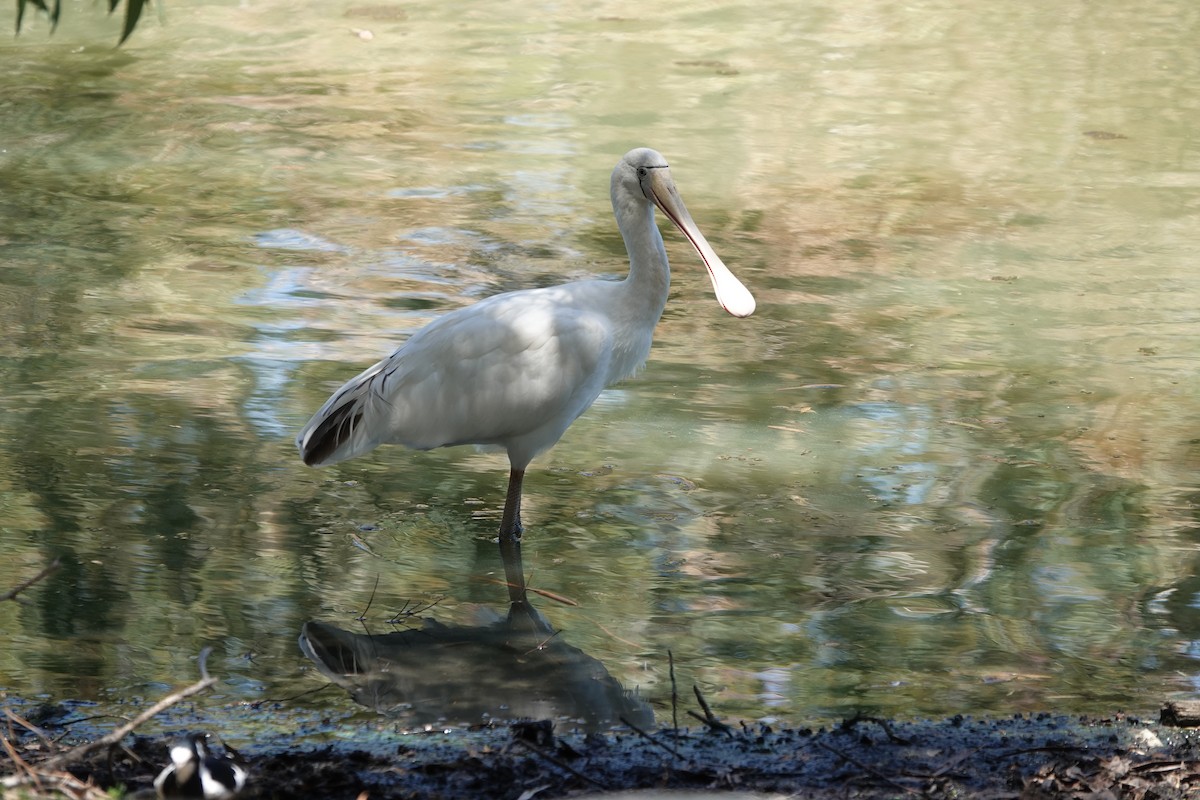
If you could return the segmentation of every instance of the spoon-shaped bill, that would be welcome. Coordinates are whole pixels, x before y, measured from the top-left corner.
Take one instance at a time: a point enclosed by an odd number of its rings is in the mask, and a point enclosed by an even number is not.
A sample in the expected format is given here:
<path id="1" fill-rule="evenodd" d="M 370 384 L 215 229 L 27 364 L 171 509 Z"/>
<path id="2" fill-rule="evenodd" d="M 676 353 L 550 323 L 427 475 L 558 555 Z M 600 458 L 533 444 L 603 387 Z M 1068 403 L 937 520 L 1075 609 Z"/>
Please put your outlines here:
<path id="1" fill-rule="evenodd" d="M 742 283 L 735 277 L 713 250 L 697 227 L 685 206 L 666 168 L 653 170 L 650 186 L 653 202 L 678 228 L 689 240 L 706 265 L 719 304 L 730 314 L 737 317 L 749 317 L 757 307 L 755 299 Z"/>

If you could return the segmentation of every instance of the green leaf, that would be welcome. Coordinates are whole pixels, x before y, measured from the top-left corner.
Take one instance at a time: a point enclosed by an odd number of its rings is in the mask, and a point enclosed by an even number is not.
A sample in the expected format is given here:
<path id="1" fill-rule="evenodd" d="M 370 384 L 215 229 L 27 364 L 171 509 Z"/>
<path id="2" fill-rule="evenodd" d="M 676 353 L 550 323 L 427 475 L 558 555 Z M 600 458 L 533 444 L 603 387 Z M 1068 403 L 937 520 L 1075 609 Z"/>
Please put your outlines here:
<path id="1" fill-rule="evenodd" d="M 19 34 L 23 21 L 26 5 L 32 5 L 41 10 L 51 15 L 52 24 L 56 26 L 58 16 L 60 0 L 56 0 L 54 13 L 52 13 L 46 4 L 45 0 L 17 0 L 16 32 Z"/>
<path id="2" fill-rule="evenodd" d="M 48 0 L 17 0 L 16 27 L 16 33 L 19 34 L 23 25 L 26 9 L 31 6 L 47 14 L 51 22 L 51 34 L 56 29 L 61 17 L 62 9 L 62 0 L 53 0 L 53 6 L 48 5 Z M 126 0 L 126 10 L 122 33 L 118 46 L 126 41 L 135 29 L 145 6 L 149 3 L 149 0 Z M 110 14 L 120 5 L 121 0 L 108 0 Z"/>
<path id="3" fill-rule="evenodd" d="M 125 42 L 135 29 L 143 8 L 148 0 L 126 0 L 126 11 L 124 25 L 121 37 L 118 43 L 118 47 Z"/>

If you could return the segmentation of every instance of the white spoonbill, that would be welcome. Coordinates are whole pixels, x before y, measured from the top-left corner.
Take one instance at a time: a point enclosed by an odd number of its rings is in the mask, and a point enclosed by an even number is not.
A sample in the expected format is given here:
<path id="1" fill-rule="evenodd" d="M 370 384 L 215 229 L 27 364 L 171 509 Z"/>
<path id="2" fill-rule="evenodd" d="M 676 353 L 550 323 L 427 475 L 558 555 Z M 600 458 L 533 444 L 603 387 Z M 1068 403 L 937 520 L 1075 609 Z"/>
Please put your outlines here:
<path id="1" fill-rule="evenodd" d="M 611 174 L 611 202 L 631 262 L 628 276 L 622 280 L 588 280 L 500 294 L 443 315 L 413 335 L 393 353 L 340 387 L 296 436 L 303 462 L 311 466 L 329 465 L 366 453 L 382 443 L 396 443 L 420 450 L 466 444 L 499 446 L 508 452 L 510 474 L 499 539 L 513 602 L 524 600 L 524 585 L 519 556 L 521 491 L 524 472 L 533 458 L 555 444 L 573 421 L 591 405 L 605 387 L 634 373 L 645 361 L 668 296 L 670 272 L 663 241 L 654 219 L 655 206 L 688 238 L 706 266 L 720 306 L 736 317 L 747 317 L 755 310 L 755 299 L 723 264 L 695 225 L 679 195 L 663 156 L 649 148 L 626 152 Z"/>

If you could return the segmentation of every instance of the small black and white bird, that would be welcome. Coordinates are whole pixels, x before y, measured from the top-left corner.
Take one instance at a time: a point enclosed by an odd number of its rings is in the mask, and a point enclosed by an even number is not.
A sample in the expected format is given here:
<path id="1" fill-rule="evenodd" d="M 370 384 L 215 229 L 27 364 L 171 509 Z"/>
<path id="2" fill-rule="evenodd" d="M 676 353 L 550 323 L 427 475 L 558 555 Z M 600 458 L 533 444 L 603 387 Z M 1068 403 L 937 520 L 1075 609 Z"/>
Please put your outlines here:
<path id="1" fill-rule="evenodd" d="M 171 764 L 164 769 L 153 782 L 159 798 L 177 798 L 183 800 L 231 800 L 242 790 L 247 778 L 247 772 L 227 756 L 214 755 L 209 749 L 207 734 L 195 733 L 173 743 L 170 750 Z"/>

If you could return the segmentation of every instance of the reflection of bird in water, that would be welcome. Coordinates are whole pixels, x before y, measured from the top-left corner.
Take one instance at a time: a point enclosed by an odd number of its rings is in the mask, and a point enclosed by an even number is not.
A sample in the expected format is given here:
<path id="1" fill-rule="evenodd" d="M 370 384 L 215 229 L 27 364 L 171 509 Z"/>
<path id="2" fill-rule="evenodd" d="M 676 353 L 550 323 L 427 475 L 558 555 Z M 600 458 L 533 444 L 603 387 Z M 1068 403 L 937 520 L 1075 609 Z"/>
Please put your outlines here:
<path id="1" fill-rule="evenodd" d="M 154 781 L 155 790 L 160 798 L 179 798 L 189 800 L 230 800 L 238 794 L 246 782 L 247 773 L 229 757 L 214 755 L 208 748 L 206 734 L 196 732 L 174 743 L 170 750 L 171 764 L 164 769 Z"/>
<path id="2" fill-rule="evenodd" d="M 306 465 L 328 465 L 363 454 L 382 443 L 397 443 L 420 450 L 464 444 L 500 446 L 507 451 L 511 468 L 499 539 L 514 602 L 524 595 L 519 553 L 521 487 L 524 473 L 533 457 L 554 445 L 573 421 L 589 407 L 605 387 L 637 371 L 649 354 L 653 332 L 667 301 L 670 272 L 663 241 L 653 218 L 656 206 L 694 246 L 708 270 L 719 303 L 732 315 L 745 318 L 755 310 L 755 299 L 727 269 L 698 230 L 677 192 L 665 159 L 653 149 L 630 150 L 619 162 L 611 175 L 611 198 L 616 220 L 630 257 L 629 275 L 622 281 L 590 280 L 501 294 L 441 316 L 411 337 L 403 346 L 341 387 L 301 430 L 296 441 Z"/>
<path id="3" fill-rule="evenodd" d="M 506 619 L 471 626 L 447 625 L 425 618 L 421 627 L 379 635 L 350 632 L 320 621 L 305 622 L 300 637 L 300 649 L 330 681 L 348 691 L 356 702 L 390 716 L 409 729 L 432 725 L 471 725 L 483 720 L 554 719 L 562 730 L 606 731 L 625 720 L 639 726 L 652 726 L 655 720 L 650 705 L 636 693 L 626 690 L 600 661 L 567 643 L 543 622 L 526 615 L 511 615 Z"/>

